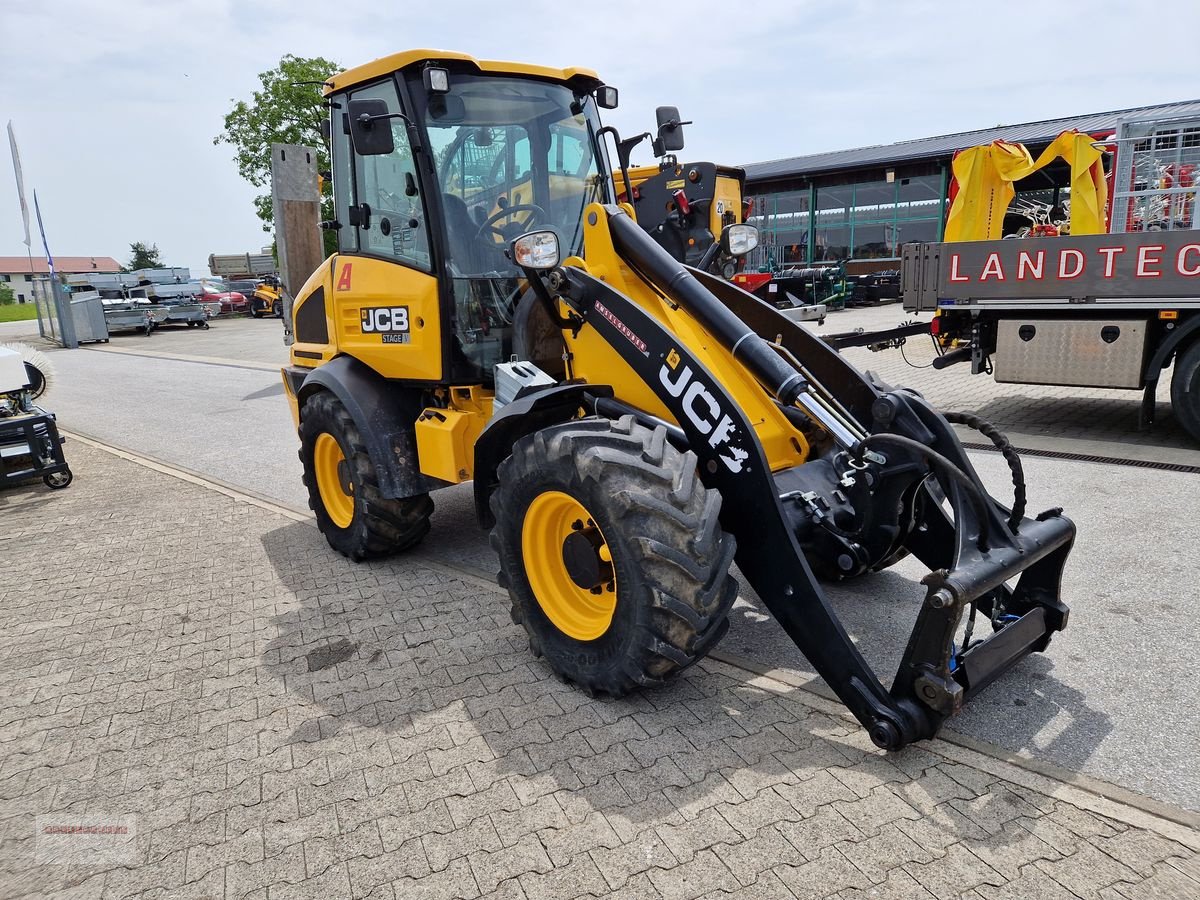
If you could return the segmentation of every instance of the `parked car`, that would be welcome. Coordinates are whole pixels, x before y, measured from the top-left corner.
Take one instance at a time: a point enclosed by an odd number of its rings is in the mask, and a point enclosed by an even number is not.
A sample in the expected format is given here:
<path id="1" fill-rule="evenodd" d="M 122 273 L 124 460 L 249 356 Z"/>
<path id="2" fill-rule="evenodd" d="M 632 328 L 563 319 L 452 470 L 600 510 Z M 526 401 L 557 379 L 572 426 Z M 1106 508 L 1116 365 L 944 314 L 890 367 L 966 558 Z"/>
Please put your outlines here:
<path id="1" fill-rule="evenodd" d="M 260 283 L 258 279 L 234 279 L 225 282 L 225 290 L 238 292 L 248 298 L 252 296 L 254 292 L 258 287 Z"/>
<path id="2" fill-rule="evenodd" d="M 203 303 L 220 303 L 221 313 L 244 312 L 248 309 L 249 304 L 245 295 L 237 291 L 229 290 L 223 283 L 207 280 L 201 280 L 201 291 L 197 296 L 197 300 Z"/>

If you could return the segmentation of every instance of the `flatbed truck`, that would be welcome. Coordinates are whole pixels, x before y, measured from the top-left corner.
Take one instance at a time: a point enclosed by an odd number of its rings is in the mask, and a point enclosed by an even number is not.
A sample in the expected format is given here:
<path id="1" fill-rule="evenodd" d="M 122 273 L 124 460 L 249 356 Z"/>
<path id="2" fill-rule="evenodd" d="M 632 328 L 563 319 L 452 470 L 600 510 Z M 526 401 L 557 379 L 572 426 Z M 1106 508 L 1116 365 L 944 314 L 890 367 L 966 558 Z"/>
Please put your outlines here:
<path id="1" fill-rule="evenodd" d="M 1139 428 L 1148 429 L 1154 422 L 1156 394 L 1163 371 L 1174 364 L 1169 393 L 1175 416 L 1190 435 L 1200 442 L 1200 230 L 1181 230 L 905 245 L 902 258 L 902 296 L 906 312 L 936 312 L 930 328 L 943 354 L 933 361 L 937 369 L 958 363 L 969 363 L 973 374 L 991 373 L 997 382 L 1142 390 Z"/>

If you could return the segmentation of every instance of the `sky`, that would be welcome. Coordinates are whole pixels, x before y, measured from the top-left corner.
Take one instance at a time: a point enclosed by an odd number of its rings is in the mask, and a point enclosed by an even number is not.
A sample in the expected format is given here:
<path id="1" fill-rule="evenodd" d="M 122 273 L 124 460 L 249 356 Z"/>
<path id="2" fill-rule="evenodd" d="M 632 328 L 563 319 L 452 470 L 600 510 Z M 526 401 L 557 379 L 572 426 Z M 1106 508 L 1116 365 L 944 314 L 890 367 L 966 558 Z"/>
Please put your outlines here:
<path id="1" fill-rule="evenodd" d="M 285 53 L 327 57 L 348 68 L 403 49 L 427 47 L 556 66 L 588 66 L 620 90 L 620 108 L 604 117 L 626 134 L 650 130 L 656 105 L 676 105 L 690 124 L 682 157 L 740 164 L 1064 116 L 1200 98 L 1195 1 L 1160 0 L 1154 4 L 1066 0 L 979 2 L 727 2 L 570 4 L 545 0 L 519 2 L 342 0 L 336 4 L 299 0 L 60 0 L 44 3 L 0 0 L 0 125 L 14 121 L 28 189 L 36 189 L 54 255 L 105 255 L 127 262 L 133 241 L 158 244 L 165 264 L 191 267 L 194 275 L 207 274 L 208 254 L 252 252 L 270 242 L 251 206 L 256 190 L 238 176 L 231 145 L 213 146 L 226 112 L 258 86 L 257 73 L 273 67 Z M 0 142 L 0 255 L 24 255 L 23 232 L 6 142 Z M 646 149 L 634 162 L 651 162 Z"/>

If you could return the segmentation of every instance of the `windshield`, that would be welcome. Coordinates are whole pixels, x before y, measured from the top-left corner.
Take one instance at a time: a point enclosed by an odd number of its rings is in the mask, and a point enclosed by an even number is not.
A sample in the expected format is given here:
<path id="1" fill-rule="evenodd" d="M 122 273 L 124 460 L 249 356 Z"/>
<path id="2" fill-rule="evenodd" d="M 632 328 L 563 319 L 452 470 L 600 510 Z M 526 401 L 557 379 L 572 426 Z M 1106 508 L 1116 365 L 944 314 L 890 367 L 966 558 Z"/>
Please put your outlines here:
<path id="1" fill-rule="evenodd" d="M 605 200 L 610 194 L 596 157 L 594 136 L 600 127 L 593 97 L 578 95 L 567 85 L 528 78 L 451 72 L 448 93 L 429 95 L 423 117 L 427 143 L 435 164 L 438 190 L 444 215 L 447 263 L 453 284 L 457 345 L 461 353 L 455 377 L 478 378 L 490 384 L 493 367 L 516 353 L 528 359 L 529 328 L 521 323 L 530 305 L 521 300 L 527 286 L 522 273 L 505 255 L 511 240 L 532 230 L 553 230 L 558 235 L 562 258 L 582 254 L 583 210 L 591 202 Z M 552 354 L 561 366 L 561 348 Z"/>
<path id="2" fill-rule="evenodd" d="M 431 96 L 424 124 L 435 163 L 447 224 L 450 265 L 454 275 L 516 274 L 503 252 L 512 239 L 530 230 L 551 229 L 558 234 L 564 258 L 582 251 L 582 212 L 587 203 L 604 199 L 606 193 L 594 153 L 593 133 L 597 126 L 593 100 L 586 96 L 578 104 L 573 91 L 565 85 L 520 78 L 459 74 L 451 76 L 449 94 Z"/>

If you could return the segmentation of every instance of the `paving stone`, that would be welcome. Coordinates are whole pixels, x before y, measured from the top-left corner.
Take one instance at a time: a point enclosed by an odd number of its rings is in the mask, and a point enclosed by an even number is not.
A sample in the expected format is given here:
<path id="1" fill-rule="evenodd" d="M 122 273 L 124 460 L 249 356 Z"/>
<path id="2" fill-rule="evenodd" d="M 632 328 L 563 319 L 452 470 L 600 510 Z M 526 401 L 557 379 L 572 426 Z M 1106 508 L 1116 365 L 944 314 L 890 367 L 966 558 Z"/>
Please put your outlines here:
<path id="1" fill-rule="evenodd" d="M 1140 880 L 1136 872 L 1090 845 L 1085 845 L 1071 855 L 1055 861 L 1039 861 L 1033 865 L 1048 875 L 1053 879 L 1084 900 L 1095 897 L 1101 889 L 1121 881 L 1136 882 Z"/>
<path id="2" fill-rule="evenodd" d="M 716 808 L 728 823 L 746 838 L 752 837 L 760 828 L 768 824 L 786 822 L 799 822 L 802 817 L 799 811 L 774 790 L 767 789 L 758 793 L 751 799 L 733 804 L 722 804 Z"/>
<path id="3" fill-rule="evenodd" d="M 1009 881 L 1002 886 L 980 885 L 975 891 L 986 900 L 1079 900 L 1078 896 L 1057 882 L 1036 865 L 1029 865 L 1022 869 L 1018 878 Z"/>
<path id="4" fill-rule="evenodd" d="M 1115 887 L 1129 900 L 1194 900 L 1200 896 L 1200 883 L 1172 866 L 1157 865 L 1150 876 L 1136 884 L 1119 884 Z"/>
<path id="5" fill-rule="evenodd" d="M 902 864 L 916 862 L 930 862 L 930 854 L 898 828 L 894 823 L 881 826 L 876 835 L 854 842 L 843 842 L 837 845 L 844 857 L 860 868 L 873 884 L 885 881 L 888 872 Z"/>
<path id="6" fill-rule="evenodd" d="M 275 855 L 266 857 L 257 863 L 237 862 L 225 867 L 225 886 L 226 896 L 232 898 L 241 898 L 253 891 L 283 882 L 295 884 L 306 879 L 302 846 L 298 844 L 287 848 Z"/>
<path id="7" fill-rule="evenodd" d="M 480 891 L 485 894 L 494 890 L 503 881 L 531 872 L 546 873 L 553 869 L 552 863 L 535 835 L 527 835 L 514 845 L 493 852 L 477 851 L 469 854 L 470 866 Z"/>
<path id="8" fill-rule="evenodd" d="M 1018 822 L 1006 824 L 998 833 L 981 839 L 967 838 L 963 843 L 972 853 L 1005 877 L 1011 879 L 1017 878 L 1021 869 L 1038 859 L 1053 860 L 1060 858 L 1061 854 Z"/>
<path id="9" fill-rule="evenodd" d="M 910 862 L 904 866 L 904 870 L 914 877 L 925 889 L 941 900 L 948 900 L 983 885 L 1002 886 L 1008 879 L 961 843 L 949 847 L 941 858 L 924 864 Z"/>
<path id="10" fill-rule="evenodd" d="M 760 829 L 753 837 L 728 844 L 719 844 L 712 849 L 742 887 L 753 884 L 761 873 L 779 864 L 802 866 L 807 860 L 800 850 L 787 840 L 776 826 L 767 826 Z"/>
<path id="11" fill-rule="evenodd" d="M 665 870 L 658 867 L 646 873 L 658 896 L 666 900 L 693 900 L 715 887 L 730 890 L 738 888 L 738 882 L 718 857 L 710 849 L 699 852 L 689 861 Z"/>
<path id="12" fill-rule="evenodd" d="M 604 813 L 594 811 L 580 822 L 558 827 L 541 829 L 537 833 L 552 862 L 557 866 L 564 865 L 576 856 L 596 848 L 616 849 L 623 841 L 610 824 Z"/>
<path id="13" fill-rule="evenodd" d="M 696 818 L 678 825 L 667 823 L 659 824 L 656 830 L 675 858 L 681 862 L 688 862 L 696 851 L 709 848 L 719 843 L 736 844 L 741 841 L 744 833 L 739 833 L 722 813 L 721 808 L 713 808 L 702 811 Z M 750 834 L 758 832 L 756 826 Z M 740 807 L 728 807 L 735 810 Z"/>
<path id="14" fill-rule="evenodd" d="M 422 878 L 432 871 L 420 839 L 412 839 L 396 849 L 373 856 L 359 856 L 350 858 L 347 862 L 350 882 L 355 896 L 362 897 L 379 887 L 401 877 Z"/>
<path id="15" fill-rule="evenodd" d="M 570 824 L 566 815 L 553 795 L 540 797 L 534 802 L 511 811 L 501 809 L 491 812 L 491 820 L 503 846 L 511 846 L 525 835 L 540 831 L 544 828 L 565 828 Z"/>
<path id="16" fill-rule="evenodd" d="M 497 851 L 504 845 L 490 817 L 482 816 L 467 825 L 447 833 L 430 832 L 422 836 L 421 841 L 430 869 L 435 872 L 445 869 L 449 863 L 474 851 Z"/>
<path id="17" fill-rule="evenodd" d="M 618 804 L 604 810 L 605 818 L 624 844 L 646 830 L 656 825 L 681 825 L 685 821 L 682 814 L 672 802 L 661 791 L 651 795 L 640 803 Z"/>
<path id="18" fill-rule="evenodd" d="M 609 886 L 615 890 L 622 887 L 630 876 L 646 871 L 653 867 L 671 868 L 678 862 L 654 830 L 648 829 L 643 831 L 631 841 L 614 849 L 598 848 L 591 850 L 590 854 Z"/>
<path id="19" fill-rule="evenodd" d="M 786 784 L 777 786 L 774 791 L 789 803 L 803 817 L 812 816 L 818 809 L 837 800 L 854 801 L 858 798 L 852 791 L 825 770 L 796 784 Z"/>
<path id="20" fill-rule="evenodd" d="M 1039 811 L 1004 786 L 996 786 L 989 792 L 970 801 L 958 800 L 949 801 L 949 805 L 958 810 L 989 833 L 999 832 L 1006 824 L 1022 817 L 1036 817 L 1040 815 Z"/>
<path id="21" fill-rule="evenodd" d="M 837 900 L 935 900 L 934 895 L 903 869 L 892 869 L 883 883 L 867 889 L 852 888 L 837 893 Z M 968 895 L 963 895 L 962 900 L 976 900 Z"/>
<path id="22" fill-rule="evenodd" d="M 883 826 L 901 819 L 915 820 L 921 818 L 921 814 L 893 793 L 887 786 L 874 788 L 868 797 L 851 801 L 834 801 L 834 807 L 861 831 L 868 836 L 872 836 Z"/>
<path id="23" fill-rule="evenodd" d="M 712 774 L 700 782 L 684 787 L 665 787 L 663 793 L 678 809 L 685 820 L 694 818 L 702 811 L 722 803 L 733 804 L 741 802 L 742 797 L 721 774 Z"/>
<path id="24" fill-rule="evenodd" d="M 818 857 L 822 851 L 843 841 L 856 842 L 864 838 L 862 833 L 837 810 L 830 804 L 817 809 L 814 815 L 797 823 L 781 822 L 778 826 L 781 834 L 810 861 Z"/>
<path id="25" fill-rule="evenodd" d="M 467 859 L 461 858 L 453 861 L 444 869 L 421 878 L 400 878 L 390 884 L 396 900 L 473 900 L 479 896 L 479 890 Z"/>
<path id="26" fill-rule="evenodd" d="M 560 898 L 575 898 L 587 895 L 602 897 L 609 895 L 608 885 L 590 856 L 582 854 L 565 863 L 559 864 L 547 873 L 527 872 L 519 876 L 517 880 L 529 900 L 556 900 Z"/>
<path id="27" fill-rule="evenodd" d="M 827 847 L 814 859 L 799 866 L 781 865 L 772 870 L 798 900 L 815 900 L 826 897 L 848 888 L 867 889 L 871 883 L 866 876 L 835 847 Z"/>
<path id="28" fill-rule="evenodd" d="M 753 885 L 730 891 L 714 890 L 703 895 L 701 900 L 794 900 L 794 895 L 783 883 L 773 871 L 768 871 L 761 874 L 758 879 Z"/>

